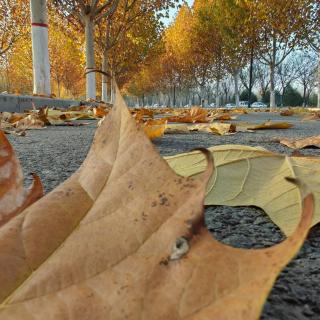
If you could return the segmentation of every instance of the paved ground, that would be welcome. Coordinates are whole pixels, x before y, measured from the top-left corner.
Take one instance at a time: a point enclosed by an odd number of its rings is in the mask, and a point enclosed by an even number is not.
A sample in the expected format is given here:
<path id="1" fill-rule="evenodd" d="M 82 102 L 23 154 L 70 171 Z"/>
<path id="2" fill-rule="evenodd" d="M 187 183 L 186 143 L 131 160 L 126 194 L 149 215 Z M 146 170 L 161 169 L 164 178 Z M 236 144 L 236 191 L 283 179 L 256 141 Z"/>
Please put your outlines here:
<path id="1" fill-rule="evenodd" d="M 28 131 L 26 137 L 9 136 L 23 167 L 25 174 L 35 172 L 40 175 L 47 191 L 51 190 L 72 174 L 81 164 L 89 149 L 96 126 L 96 122 L 92 122 L 89 126 L 79 127 L 52 127 L 42 130 Z M 290 319 L 320 319 L 320 285 L 320 274 L 319 270 L 320 260 L 320 224 L 312 229 L 305 244 L 296 259 L 282 272 L 273 289 L 263 310 L 262 319 L 286 320 Z M 294 124 L 294 128 L 286 130 L 266 130 L 253 133 L 240 133 L 230 136 L 217 136 L 205 133 L 197 133 L 173 135 L 167 135 L 155 141 L 156 146 L 162 155 L 170 155 L 190 150 L 196 147 L 206 147 L 223 144 L 242 144 L 254 146 L 262 146 L 270 150 L 281 153 L 291 154 L 292 150 L 273 141 L 273 138 L 282 136 L 299 138 L 314 135 L 320 135 L 320 122 L 313 121 L 307 122 L 301 122 L 299 117 L 281 117 L 277 115 L 266 113 L 241 115 L 236 121 L 247 121 L 256 123 L 268 120 L 281 121 L 287 121 Z M 206 221 L 209 229 L 217 239 L 232 246 L 246 248 L 267 247 L 282 240 L 283 236 L 279 230 L 266 216 L 263 211 L 255 208 L 241 207 L 236 208 L 219 206 L 206 208 Z M 304 149 L 302 153 L 320 156 L 320 149 Z"/>

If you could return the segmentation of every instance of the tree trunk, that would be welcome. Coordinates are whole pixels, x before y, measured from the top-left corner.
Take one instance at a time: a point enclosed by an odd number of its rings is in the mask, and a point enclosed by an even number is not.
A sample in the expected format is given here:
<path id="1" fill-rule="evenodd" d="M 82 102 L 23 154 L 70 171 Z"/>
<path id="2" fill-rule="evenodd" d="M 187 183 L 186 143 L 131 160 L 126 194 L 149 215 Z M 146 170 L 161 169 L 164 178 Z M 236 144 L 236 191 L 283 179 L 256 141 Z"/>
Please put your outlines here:
<path id="1" fill-rule="evenodd" d="M 108 97 L 108 86 L 107 84 L 108 78 L 106 75 L 102 74 L 102 101 L 107 102 L 109 102 Z M 104 50 L 102 61 L 102 70 L 103 72 L 107 72 L 108 68 L 108 55 L 107 57 L 108 51 L 106 50 Z"/>
<path id="2" fill-rule="evenodd" d="M 111 75 L 110 84 L 110 103 L 113 104 L 114 104 L 115 96 L 115 89 L 114 82 L 115 80 L 113 76 L 113 72 L 111 68 L 110 75 Z"/>
<path id="3" fill-rule="evenodd" d="M 57 83 L 58 91 L 58 96 L 60 99 L 60 82 L 58 79 Z"/>
<path id="4" fill-rule="evenodd" d="M 270 109 L 272 109 L 276 107 L 275 87 L 275 73 L 276 55 L 276 39 L 277 38 L 273 37 L 273 45 L 272 60 L 270 63 Z"/>
<path id="5" fill-rule="evenodd" d="M 237 108 L 239 107 L 240 103 L 239 86 L 239 70 L 237 69 L 234 74 L 234 81 L 235 97 L 235 104 Z"/>
<path id="6" fill-rule="evenodd" d="M 281 95 L 281 107 L 285 106 L 284 105 L 284 99 L 285 91 L 285 87 L 283 87 Z"/>
<path id="7" fill-rule="evenodd" d="M 249 87 L 248 108 L 252 107 L 251 106 L 252 86 L 253 88 L 253 67 L 254 53 L 254 49 L 252 44 L 251 48 L 250 63 L 249 81 Z"/>
<path id="8" fill-rule="evenodd" d="M 317 103 L 317 107 L 320 108 L 320 51 L 319 49 L 318 56 L 318 65 L 317 76 L 318 96 Z"/>
<path id="9" fill-rule="evenodd" d="M 220 98 L 219 94 L 220 88 L 219 89 L 220 85 L 220 79 L 217 79 L 216 84 L 216 103 L 215 107 L 219 107 L 220 105 Z"/>
<path id="10" fill-rule="evenodd" d="M 176 87 L 177 86 L 173 85 L 173 107 L 177 106 L 176 105 Z"/>
<path id="11" fill-rule="evenodd" d="M 86 58 L 86 70 L 87 72 L 91 70 L 95 69 L 94 46 L 94 24 L 89 15 L 88 15 L 84 17 L 85 27 L 85 36 Z M 96 83 L 95 74 L 96 73 L 93 72 L 86 74 L 86 98 L 89 99 L 96 99 Z"/>
<path id="12" fill-rule="evenodd" d="M 50 83 L 50 68 L 48 46 L 48 28 L 47 7 L 46 0 L 31 0 L 31 12 L 32 34 L 32 49 L 33 71 L 33 93 L 43 95 L 50 96 L 51 92 Z"/>
<path id="13" fill-rule="evenodd" d="M 303 107 L 305 108 L 307 106 L 306 99 L 306 84 L 304 84 L 303 89 Z"/>
<path id="14" fill-rule="evenodd" d="M 272 109 L 276 107 L 275 92 L 275 83 L 274 79 L 275 73 L 275 68 L 273 63 L 271 63 L 270 66 L 270 109 Z"/>

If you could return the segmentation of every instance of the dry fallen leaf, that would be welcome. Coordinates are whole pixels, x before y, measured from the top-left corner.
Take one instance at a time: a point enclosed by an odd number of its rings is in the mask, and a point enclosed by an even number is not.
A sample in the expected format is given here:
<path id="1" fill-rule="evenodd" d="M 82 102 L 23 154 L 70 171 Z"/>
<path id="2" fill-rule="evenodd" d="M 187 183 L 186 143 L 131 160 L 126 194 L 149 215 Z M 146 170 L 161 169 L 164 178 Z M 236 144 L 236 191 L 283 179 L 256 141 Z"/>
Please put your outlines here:
<path id="1" fill-rule="evenodd" d="M 0 229 L 0 295 L 1 299 L 0 318 L 22 319 L 59 315 L 72 319 L 97 318 L 101 317 L 105 319 L 123 318 L 122 309 L 137 314 L 143 310 L 139 302 L 143 294 L 142 286 L 147 282 L 145 268 L 156 267 L 162 258 L 169 254 L 176 238 L 187 229 L 187 225 L 177 223 L 181 219 L 188 220 L 201 213 L 208 174 L 200 181 L 194 181 L 177 176 L 157 153 L 149 140 L 142 131 L 137 129 L 122 99 L 117 95 L 117 105 L 98 129 L 89 155 L 80 169 L 64 183 Z M 96 282 L 103 286 L 104 293 L 92 292 L 91 286 Z M 117 289 L 121 293 L 119 303 L 113 303 Z M 126 288 L 133 290 L 127 299 Z M 62 301 L 68 301 L 68 308 L 64 307 Z M 136 285 L 131 288 L 130 276 Z M 129 267 L 126 271 L 120 271 L 125 265 Z M 93 297 L 87 301 L 87 294 Z M 118 272 L 113 267 L 118 265 Z"/>
<path id="2" fill-rule="evenodd" d="M 179 115 L 166 118 L 168 122 L 189 123 L 208 123 L 209 121 L 208 115 L 208 111 L 205 109 L 198 107 L 192 107 L 191 109 L 187 110 L 182 110 L 182 114 Z M 181 111 L 178 112 L 181 113 Z"/>
<path id="3" fill-rule="evenodd" d="M 143 129 L 146 135 L 152 140 L 156 138 L 162 137 L 164 135 L 166 127 L 166 122 L 168 122 L 164 119 L 158 119 L 154 120 L 149 120 L 142 124 L 141 126 Z"/>
<path id="4" fill-rule="evenodd" d="M 178 124 L 175 123 L 171 124 L 166 124 L 165 133 L 166 134 L 183 134 L 190 133 L 189 126 L 186 124 L 180 123 Z"/>
<path id="5" fill-rule="evenodd" d="M 248 127 L 248 130 L 257 130 L 274 129 L 287 129 L 293 127 L 293 124 L 285 122 L 276 122 L 268 121 L 261 124 L 255 125 Z"/>
<path id="6" fill-rule="evenodd" d="M 301 202 L 298 189 L 283 178 L 287 177 L 297 177 L 308 184 L 315 197 L 315 211 L 312 226 L 320 221 L 320 185 L 318 181 L 320 174 L 320 160 L 314 158 L 288 157 L 270 152 L 264 149 L 237 145 L 226 145 L 209 148 L 215 159 L 216 169 L 209 183 L 205 203 L 207 205 L 252 206 L 259 207 L 265 211 L 276 225 L 287 235 L 291 234 L 295 229 L 300 218 Z M 165 157 L 169 164 L 179 175 L 192 177 L 202 172 L 205 168 L 206 163 L 200 154 L 194 152 Z"/>
<path id="7" fill-rule="evenodd" d="M 236 132 L 236 127 L 234 124 L 226 123 L 212 122 L 214 123 L 206 124 L 197 124 L 190 126 L 189 125 L 189 130 L 192 131 L 200 131 L 207 132 L 220 135 L 226 135 L 231 134 Z"/>
<path id="8" fill-rule="evenodd" d="M 25 118 L 26 116 L 25 114 L 17 113 L 12 113 L 9 119 L 8 118 L 8 122 L 12 124 L 16 122 Z"/>
<path id="9" fill-rule="evenodd" d="M 232 114 L 248 114 L 248 110 L 241 108 L 235 108 L 237 109 L 232 109 Z"/>
<path id="10" fill-rule="evenodd" d="M 97 118 L 102 118 L 108 114 L 108 110 L 104 107 L 100 106 L 96 107 L 94 107 L 93 110 L 93 115 Z"/>
<path id="11" fill-rule="evenodd" d="M 43 196 L 43 188 L 40 180 L 37 175 L 33 174 L 34 181 L 32 186 L 29 190 L 25 190 L 23 186 L 23 178 L 21 168 L 10 144 L 2 131 L 0 131 L 0 227 L 22 211 L 31 204 Z"/>
<path id="12" fill-rule="evenodd" d="M 195 107 L 191 107 L 189 114 L 192 118 L 203 121 L 206 121 L 206 118 L 208 114 L 208 111 L 202 108 L 193 106 Z"/>
<path id="13" fill-rule="evenodd" d="M 320 148 L 320 136 L 311 136 L 313 137 L 309 137 L 300 139 L 293 140 L 295 139 L 282 138 L 280 139 L 280 143 L 290 148 L 295 149 L 300 149 L 310 147 Z"/>
<path id="14" fill-rule="evenodd" d="M 221 113 L 223 114 L 218 114 L 213 116 L 213 120 L 219 120 L 224 121 L 233 120 L 237 117 L 233 116 L 232 116 L 228 113 Z"/>
<path id="15" fill-rule="evenodd" d="M 316 113 L 312 113 L 307 115 L 303 117 L 302 121 L 307 121 L 320 120 L 320 112 L 314 112 Z"/>
<path id="16" fill-rule="evenodd" d="M 0 229 L 0 298 L 0 318 L 5 320 L 58 319 L 106 319 L 110 320 L 135 319 L 169 320 L 188 319 L 256 319 L 259 315 L 264 301 L 278 273 L 295 254 L 303 242 L 312 217 L 312 195 L 308 195 L 304 201 L 302 221 L 294 234 L 281 244 L 264 250 L 245 250 L 232 248 L 215 241 L 203 226 L 203 201 L 206 183 L 212 172 L 212 163 L 199 180 L 184 178 L 176 175 L 160 157 L 142 131 L 138 130 L 118 92 L 114 109 L 97 130 L 93 145 L 82 167 L 62 185 L 27 209 Z M 211 153 L 206 153 L 207 162 Z"/>
<path id="17" fill-rule="evenodd" d="M 211 132 L 220 135 L 225 135 L 234 133 L 238 130 L 236 130 L 236 126 L 234 124 L 226 123 L 212 123 L 211 122 L 210 127 Z"/>
<path id="18" fill-rule="evenodd" d="M 45 125 L 43 121 L 40 120 L 37 115 L 31 114 L 24 118 L 14 123 L 13 124 L 14 127 L 18 129 L 28 130 L 31 129 L 43 129 Z"/>
<path id="19" fill-rule="evenodd" d="M 284 110 L 280 112 L 280 115 L 283 116 L 290 116 L 294 115 L 294 111 L 292 110 Z"/>

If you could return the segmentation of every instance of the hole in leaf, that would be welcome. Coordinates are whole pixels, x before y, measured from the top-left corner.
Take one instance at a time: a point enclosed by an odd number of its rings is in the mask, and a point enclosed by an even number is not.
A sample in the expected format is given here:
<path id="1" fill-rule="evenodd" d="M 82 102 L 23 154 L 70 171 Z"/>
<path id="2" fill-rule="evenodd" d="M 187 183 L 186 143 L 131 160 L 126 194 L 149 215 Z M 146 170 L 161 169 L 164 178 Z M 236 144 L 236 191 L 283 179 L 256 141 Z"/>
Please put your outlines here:
<path id="1" fill-rule="evenodd" d="M 219 206 L 211 206 L 206 208 L 205 213 L 205 223 L 207 228 L 214 237 L 214 238 L 223 243 L 238 248 L 264 248 L 272 246 L 284 240 L 285 236 L 281 231 L 271 220 L 262 209 L 255 207 L 241 207 Z"/>

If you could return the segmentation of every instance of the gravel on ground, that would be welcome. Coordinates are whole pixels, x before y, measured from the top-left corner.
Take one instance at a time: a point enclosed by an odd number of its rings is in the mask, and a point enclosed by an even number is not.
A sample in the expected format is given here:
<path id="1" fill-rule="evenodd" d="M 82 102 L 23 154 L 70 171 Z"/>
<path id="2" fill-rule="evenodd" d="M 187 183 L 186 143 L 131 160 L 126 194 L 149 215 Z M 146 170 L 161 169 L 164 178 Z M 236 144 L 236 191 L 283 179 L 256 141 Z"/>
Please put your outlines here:
<path id="1" fill-rule="evenodd" d="M 30 183 L 29 172 L 35 172 L 40 176 L 47 193 L 70 176 L 82 163 L 90 147 L 97 123 L 93 121 L 88 126 L 74 127 L 50 127 L 40 130 L 28 131 L 26 137 L 8 136 L 21 163 L 26 179 L 26 184 Z M 261 319 L 266 320 L 289 320 L 320 319 L 320 305 L 319 301 L 320 293 L 320 274 L 319 270 L 320 260 L 320 224 L 312 228 L 305 243 L 296 258 L 282 271 L 273 288 L 264 307 Z M 320 122 L 314 121 L 308 121 L 302 122 L 299 116 L 283 117 L 273 113 L 252 113 L 239 116 L 235 123 L 239 121 L 247 121 L 251 123 L 259 123 L 269 120 L 293 123 L 294 127 L 286 130 L 265 130 L 252 133 L 238 133 L 234 135 L 220 136 L 207 133 L 170 134 L 154 141 L 156 147 L 162 156 L 185 152 L 198 147 L 207 147 L 225 144 L 238 144 L 254 146 L 261 146 L 271 151 L 288 155 L 292 154 L 292 150 L 275 142 L 275 138 L 283 137 L 294 138 L 301 138 L 309 136 L 320 135 Z M 209 230 L 219 241 L 232 246 L 242 248 L 261 248 L 271 246 L 282 241 L 284 237 L 278 227 L 274 225 L 261 209 L 253 207 L 241 207 L 211 206 L 206 209 L 206 223 Z M 301 154 L 320 156 L 320 149 L 302 149 Z"/>

